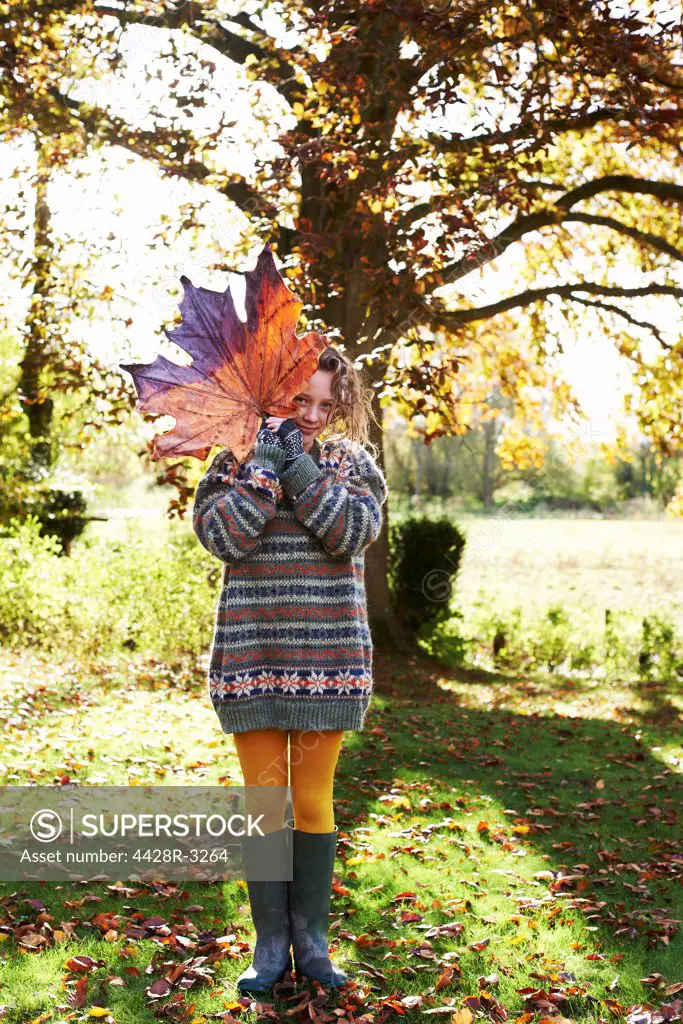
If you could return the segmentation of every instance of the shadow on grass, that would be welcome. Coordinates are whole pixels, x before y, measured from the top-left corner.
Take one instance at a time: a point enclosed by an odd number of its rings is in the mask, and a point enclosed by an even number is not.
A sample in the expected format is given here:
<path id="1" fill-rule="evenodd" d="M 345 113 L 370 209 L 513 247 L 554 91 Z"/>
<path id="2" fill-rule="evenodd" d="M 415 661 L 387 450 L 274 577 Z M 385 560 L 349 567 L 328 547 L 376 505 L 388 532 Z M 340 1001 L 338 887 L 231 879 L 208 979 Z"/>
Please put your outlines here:
<path id="1" fill-rule="evenodd" d="M 396 815 L 395 831 L 403 818 L 419 817 L 418 799 L 430 796 L 445 818 L 467 811 L 474 819 L 502 821 L 500 830 L 491 825 L 473 838 L 484 848 L 523 848 L 544 858 L 547 873 L 536 899 L 521 897 L 518 906 L 556 914 L 559 905 L 593 928 L 606 950 L 624 954 L 641 965 L 643 975 L 650 973 L 653 952 L 663 955 L 675 974 L 681 961 L 681 880 L 683 870 L 679 816 L 683 801 L 683 778 L 657 756 L 660 742 L 670 738 L 678 717 L 676 708 L 654 683 L 646 685 L 646 707 L 610 706 L 609 692 L 600 708 L 588 688 L 571 680 L 516 681 L 490 672 L 464 671 L 437 667 L 433 659 L 416 658 L 413 666 L 401 658 L 381 655 L 375 663 L 377 701 L 361 739 L 351 740 L 337 770 L 338 827 L 385 813 Z M 408 795 L 411 811 L 384 811 L 378 799 L 394 790 Z M 557 697 L 566 714 L 552 710 Z M 513 822 L 522 832 L 514 838 Z M 433 807 L 424 816 L 434 818 Z"/>
<path id="2" fill-rule="evenodd" d="M 644 723 L 669 730 L 673 729 L 680 730 L 681 726 L 681 712 L 672 699 L 672 694 L 662 682 L 639 680 L 634 684 L 634 689 L 643 704 L 643 709 L 639 717 Z M 679 693 L 683 693 L 683 681 L 678 678 L 674 684 Z"/>

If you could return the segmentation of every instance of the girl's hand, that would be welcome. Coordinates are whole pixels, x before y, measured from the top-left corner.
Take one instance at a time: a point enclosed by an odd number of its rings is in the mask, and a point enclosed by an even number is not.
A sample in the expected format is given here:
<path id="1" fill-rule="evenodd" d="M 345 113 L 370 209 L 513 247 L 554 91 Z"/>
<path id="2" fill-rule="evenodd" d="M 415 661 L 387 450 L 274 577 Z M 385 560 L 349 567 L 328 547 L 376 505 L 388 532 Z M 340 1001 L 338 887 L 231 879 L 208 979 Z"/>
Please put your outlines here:
<path id="1" fill-rule="evenodd" d="M 267 427 L 274 432 L 277 432 L 280 426 L 284 422 L 284 418 L 280 418 L 275 416 L 269 416 L 264 417 Z"/>

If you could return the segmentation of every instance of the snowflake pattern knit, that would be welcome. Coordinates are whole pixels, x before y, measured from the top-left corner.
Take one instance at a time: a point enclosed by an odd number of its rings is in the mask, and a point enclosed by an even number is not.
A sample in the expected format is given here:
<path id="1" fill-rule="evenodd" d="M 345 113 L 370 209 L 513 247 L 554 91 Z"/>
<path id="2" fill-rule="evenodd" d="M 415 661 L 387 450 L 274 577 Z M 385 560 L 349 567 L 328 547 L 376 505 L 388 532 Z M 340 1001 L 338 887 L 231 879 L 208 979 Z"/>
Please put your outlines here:
<path id="1" fill-rule="evenodd" d="M 230 733 L 274 727 L 282 729 L 362 729 L 372 693 L 372 642 L 368 624 L 364 576 L 365 550 L 376 540 L 382 524 L 382 508 L 388 493 L 385 478 L 367 450 L 347 439 L 316 442 L 310 451 L 284 471 L 285 452 L 268 444 L 257 444 L 250 460 L 241 467 L 229 450 L 218 453 L 198 486 L 193 508 L 193 528 L 203 546 L 224 563 L 208 676 L 209 693 L 223 732 Z"/>

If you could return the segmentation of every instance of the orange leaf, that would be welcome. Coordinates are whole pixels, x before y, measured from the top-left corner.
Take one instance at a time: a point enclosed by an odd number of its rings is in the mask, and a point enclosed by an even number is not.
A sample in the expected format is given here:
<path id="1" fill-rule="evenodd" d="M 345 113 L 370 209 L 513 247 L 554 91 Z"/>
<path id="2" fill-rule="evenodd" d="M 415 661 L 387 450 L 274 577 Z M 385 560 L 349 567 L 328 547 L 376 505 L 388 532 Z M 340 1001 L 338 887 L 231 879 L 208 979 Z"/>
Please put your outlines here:
<path id="1" fill-rule="evenodd" d="M 328 343 L 324 335 L 313 332 L 294 334 L 303 303 L 287 287 L 275 265 L 269 244 L 259 254 L 255 269 L 244 273 L 246 322 L 239 320 L 229 284 L 223 293 L 196 286 L 184 275 L 180 277 L 185 291 L 179 306 L 183 319 L 179 327 L 165 331 L 168 338 L 192 356 L 192 365 L 177 365 L 160 354 L 151 364 L 118 364 L 133 377 L 138 396 L 138 410 L 174 416 L 176 423 L 172 429 L 153 438 L 152 459 L 191 456 L 205 460 L 215 445 L 228 447 L 240 464 L 249 453 L 264 414 L 287 418 L 293 413 L 293 399 L 318 368 L 318 358 Z"/>

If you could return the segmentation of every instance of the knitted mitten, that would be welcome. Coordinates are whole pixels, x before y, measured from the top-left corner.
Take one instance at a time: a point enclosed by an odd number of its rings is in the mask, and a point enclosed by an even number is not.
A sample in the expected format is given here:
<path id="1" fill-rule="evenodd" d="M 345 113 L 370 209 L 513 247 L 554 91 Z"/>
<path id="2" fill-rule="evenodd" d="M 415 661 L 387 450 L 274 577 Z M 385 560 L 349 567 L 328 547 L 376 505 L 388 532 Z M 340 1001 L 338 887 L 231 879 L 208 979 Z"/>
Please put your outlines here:
<path id="1" fill-rule="evenodd" d="M 261 425 L 257 434 L 256 443 L 275 446 L 281 450 L 285 450 L 284 442 L 279 433 L 274 431 L 267 427 L 266 422 L 266 416 L 262 420 Z"/>
<path id="2" fill-rule="evenodd" d="M 278 434 L 266 426 L 266 417 L 264 417 L 256 437 L 256 445 L 254 449 L 254 457 L 260 463 L 278 473 L 283 470 L 286 457 L 284 442 Z"/>
<path id="3" fill-rule="evenodd" d="M 277 435 L 283 444 L 286 454 L 283 472 L 291 468 L 296 461 L 298 459 L 305 454 L 303 446 L 303 435 L 300 429 L 292 419 L 285 419 L 278 428 Z"/>

